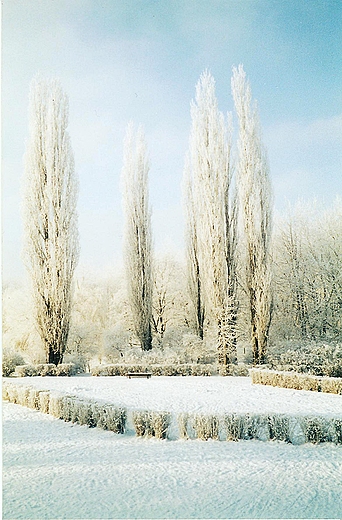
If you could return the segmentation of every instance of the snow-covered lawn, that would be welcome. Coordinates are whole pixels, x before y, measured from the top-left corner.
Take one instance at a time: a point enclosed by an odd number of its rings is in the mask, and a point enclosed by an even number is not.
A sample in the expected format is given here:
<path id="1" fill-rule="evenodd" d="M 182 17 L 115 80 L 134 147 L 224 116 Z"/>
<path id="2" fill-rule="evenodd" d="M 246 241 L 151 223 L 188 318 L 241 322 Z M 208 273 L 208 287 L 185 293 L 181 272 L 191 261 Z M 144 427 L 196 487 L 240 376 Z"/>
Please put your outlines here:
<path id="1" fill-rule="evenodd" d="M 67 423 L 18 405 L 3 403 L 3 519 L 52 519 L 179 518 L 342 518 L 342 447 L 331 444 L 294 446 L 280 442 L 243 441 L 237 442 L 170 441 L 138 438 Z M 96 380 L 100 393 L 107 386 L 113 385 L 113 396 L 118 388 L 130 387 L 129 397 L 152 381 Z M 89 391 L 91 379 L 54 381 L 52 384 L 79 387 Z M 333 411 L 333 402 L 340 411 L 339 401 L 333 398 L 329 410 Z M 156 405 L 163 401 L 166 397 L 154 396 Z M 294 399 L 291 392 L 287 393 L 290 402 Z M 264 406 L 256 400 L 254 406 Z M 236 402 L 237 396 L 228 402 Z M 207 407 L 210 400 L 204 399 Z M 169 384 L 179 384 L 176 380 Z"/>

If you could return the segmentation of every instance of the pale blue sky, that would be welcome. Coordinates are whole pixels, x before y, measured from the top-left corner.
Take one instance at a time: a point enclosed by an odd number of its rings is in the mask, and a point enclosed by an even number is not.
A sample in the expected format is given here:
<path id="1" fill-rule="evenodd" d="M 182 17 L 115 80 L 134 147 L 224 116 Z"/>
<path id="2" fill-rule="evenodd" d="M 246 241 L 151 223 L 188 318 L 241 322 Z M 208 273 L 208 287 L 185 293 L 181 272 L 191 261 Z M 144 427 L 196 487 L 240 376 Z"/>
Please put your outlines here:
<path id="1" fill-rule="evenodd" d="M 123 141 L 126 125 L 131 120 L 144 125 L 150 152 L 150 197 L 153 210 L 153 230 L 156 250 L 181 250 L 183 243 L 181 180 L 190 126 L 190 102 L 195 93 L 195 86 L 202 71 L 208 68 L 215 77 L 220 108 L 224 113 L 233 109 L 230 87 L 231 67 L 243 63 L 251 84 L 254 98 L 258 100 L 265 144 L 268 148 L 276 209 L 283 211 L 288 201 L 317 198 L 329 205 L 336 195 L 342 195 L 342 52 L 342 3 L 337 0 L 4 0 L 2 12 L 2 202 L 3 244 L 3 280 L 22 277 L 24 270 L 20 257 L 22 233 L 21 212 L 21 184 L 25 143 L 28 134 L 27 109 L 30 80 L 39 72 L 44 76 L 58 77 L 69 97 L 70 109 L 70 131 L 80 183 L 79 222 L 81 245 L 80 265 L 101 272 L 121 262 L 122 218 L 120 180 Z"/>

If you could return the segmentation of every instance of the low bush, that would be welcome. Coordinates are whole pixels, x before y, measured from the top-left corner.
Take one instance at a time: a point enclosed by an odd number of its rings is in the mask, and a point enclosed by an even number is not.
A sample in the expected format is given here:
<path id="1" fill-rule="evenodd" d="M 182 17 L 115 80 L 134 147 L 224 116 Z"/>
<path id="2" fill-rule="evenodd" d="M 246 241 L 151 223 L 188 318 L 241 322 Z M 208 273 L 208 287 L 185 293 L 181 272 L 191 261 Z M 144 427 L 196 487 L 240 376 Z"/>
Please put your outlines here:
<path id="1" fill-rule="evenodd" d="M 178 421 L 179 435 L 181 439 L 188 439 L 194 437 L 194 432 L 192 436 L 189 430 L 191 429 L 192 430 L 190 419 L 190 415 L 187 413 L 180 413 L 178 417 Z"/>
<path id="2" fill-rule="evenodd" d="M 322 377 L 320 381 L 320 383 L 321 391 L 327 393 L 339 394 L 342 395 L 342 378 Z"/>
<path id="3" fill-rule="evenodd" d="M 281 414 L 272 415 L 268 416 L 268 420 L 270 440 L 275 440 L 279 441 L 290 442 L 289 435 L 289 417 L 285 415 Z"/>
<path id="4" fill-rule="evenodd" d="M 63 363 L 58 365 L 50 364 L 26 365 L 20 365 L 15 367 L 15 375 L 18 377 L 48 376 L 72 376 L 78 373 L 76 365 L 72 363 Z"/>
<path id="5" fill-rule="evenodd" d="M 27 407 L 38 410 L 40 409 L 39 393 L 40 394 L 41 392 L 42 391 L 31 387 L 27 397 Z"/>
<path id="6" fill-rule="evenodd" d="M 264 369 L 251 369 L 250 373 L 253 384 L 260 384 L 292 389 L 301 390 L 317 391 L 322 392 L 338 394 L 342 394 L 342 378 L 323 377 L 315 376 L 308 374 L 301 374 L 293 372 L 283 372 Z"/>
<path id="7" fill-rule="evenodd" d="M 228 441 L 236 441 L 241 440 L 256 439 L 264 441 L 270 440 L 274 440 L 286 442 L 294 444 L 300 444 L 304 442 L 315 443 L 333 442 L 337 444 L 342 444 L 342 419 L 328 419 L 323 417 L 305 416 L 293 416 L 282 414 L 263 415 L 239 414 L 230 414 L 225 416 L 225 427 Z"/>
<path id="8" fill-rule="evenodd" d="M 331 432 L 329 436 L 328 423 L 324 419 L 316 417 L 305 417 L 303 423 L 304 421 L 304 429 L 307 442 L 313 443 L 315 444 L 325 442 L 331 440 Z"/>
<path id="9" fill-rule="evenodd" d="M 242 433 L 243 431 L 243 427 L 242 416 L 237 414 L 232 413 L 234 414 L 229 414 L 225 416 L 225 426 L 227 438 L 228 441 L 238 441 L 238 440 L 243 438 Z"/>
<path id="10" fill-rule="evenodd" d="M 5 351 L 4 349 L 2 357 L 2 373 L 3 377 L 8 377 L 12 374 L 13 374 L 16 368 L 16 366 L 24 364 L 24 360 L 22 356 L 19 353 L 11 351 Z"/>
<path id="11" fill-rule="evenodd" d="M 143 373 L 151 372 L 153 376 L 210 376 L 217 373 L 216 367 L 213 365 L 185 364 L 163 365 L 138 365 L 116 364 L 109 365 L 97 366 L 90 371 L 93 376 L 125 376 L 128 372 Z"/>
<path id="12" fill-rule="evenodd" d="M 40 391 L 38 398 L 39 406 L 39 410 L 43 413 L 49 413 L 50 399 L 50 392 L 48 391 Z"/>
<path id="13" fill-rule="evenodd" d="M 19 400 L 18 389 L 16 385 L 12 385 L 8 384 L 7 387 L 7 395 L 8 401 L 15 404 L 19 404 Z"/>
<path id="14" fill-rule="evenodd" d="M 168 429 L 170 422 L 171 417 L 169 413 L 165 412 L 134 411 L 133 414 L 133 422 L 135 429 L 137 435 L 143 437 L 155 437 L 161 439 L 166 439 L 168 435 Z"/>
<path id="15" fill-rule="evenodd" d="M 218 372 L 220 376 L 248 376 L 249 371 L 249 367 L 247 364 L 243 363 L 239 363 L 236 365 L 232 365 L 220 366 Z"/>
<path id="16" fill-rule="evenodd" d="M 28 406 L 29 395 L 32 388 L 24 386 L 19 386 L 17 389 L 17 399 L 16 397 L 17 404 L 19 404 L 23 406 Z"/>
<path id="17" fill-rule="evenodd" d="M 36 375 L 43 376 L 55 376 L 56 374 L 56 365 L 52 364 L 39 364 L 35 366 L 36 374 Z"/>
<path id="18" fill-rule="evenodd" d="M 122 408 L 118 408 L 113 405 L 109 404 L 101 404 L 97 403 L 92 405 L 92 418 L 93 424 L 102 429 L 112 431 L 119 434 L 123 434 L 125 432 L 126 424 L 127 414 L 126 410 Z"/>
<path id="19" fill-rule="evenodd" d="M 196 415 L 193 423 L 193 427 L 196 433 L 197 438 L 204 440 L 213 439 L 218 440 L 219 436 L 219 420 L 216 416 L 212 415 Z"/>
<path id="20" fill-rule="evenodd" d="M 63 396 L 59 394 L 55 393 L 51 393 L 50 397 L 49 408 L 49 414 L 53 416 L 58 419 L 62 419 L 64 414 L 63 407 Z"/>
<path id="21" fill-rule="evenodd" d="M 72 363 L 62 363 L 56 366 L 56 375 L 59 376 L 73 376 L 77 374 L 77 372 L 76 365 L 75 365 Z"/>
<path id="22" fill-rule="evenodd" d="M 331 440 L 337 444 L 342 444 L 342 419 L 332 419 L 332 433 Z"/>
<path id="23" fill-rule="evenodd" d="M 15 367 L 15 375 L 18 377 L 28 377 L 35 376 L 37 375 L 37 371 L 35 366 L 33 365 L 20 365 Z"/>

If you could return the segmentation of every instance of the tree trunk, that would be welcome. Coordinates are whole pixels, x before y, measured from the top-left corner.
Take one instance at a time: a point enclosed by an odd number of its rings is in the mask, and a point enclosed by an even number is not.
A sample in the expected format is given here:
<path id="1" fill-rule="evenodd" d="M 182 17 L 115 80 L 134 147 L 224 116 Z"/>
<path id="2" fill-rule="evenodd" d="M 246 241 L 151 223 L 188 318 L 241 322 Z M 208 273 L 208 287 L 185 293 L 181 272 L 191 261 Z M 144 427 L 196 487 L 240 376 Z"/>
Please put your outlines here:
<path id="1" fill-rule="evenodd" d="M 147 351 L 152 350 L 152 334 L 151 327 L 150 323 L 145 332 L 145 333 L 141 338 L 140 343 L 141 341 L 141 347 L 143 351 Z"/>
<path id="2" fill-rule="evenodd" d="M 55 364 L 56 366 L 61 363 L 62 363 L 63 359 L 63 353 L 57 350 L 56 352 L 52 347 L 49 347 L 48 354 L 48 363 L 51 364 Z"/>

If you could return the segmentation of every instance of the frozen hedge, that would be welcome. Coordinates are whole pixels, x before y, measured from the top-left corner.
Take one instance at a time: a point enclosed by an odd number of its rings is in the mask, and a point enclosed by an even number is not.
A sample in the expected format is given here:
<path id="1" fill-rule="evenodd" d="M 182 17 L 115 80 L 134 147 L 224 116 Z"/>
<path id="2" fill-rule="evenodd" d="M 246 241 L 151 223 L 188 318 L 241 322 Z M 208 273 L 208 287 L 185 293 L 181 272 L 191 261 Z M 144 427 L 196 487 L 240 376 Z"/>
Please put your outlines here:
<path id="1" fill-rule="evenodd" d="M 291 372 L 283 372 L 264 369 L 251 369 L 250 373 L 253 384 L 260 384 L 273 386 L 277 387 L 288 388 L 299 390 L 306 390 L 338 394 L 342 395 L 342 378 L 320 376 Z"/>
<path id="2" fill-rule="evenodd" d="M 147 437 L 155 437 L 161 439 L 166 439 L 168 436 L 168 430 L 170 422 L 171 416 L 168 412 L 135 411 L 133 413 L 133 422 L 136 432 L 138 436 Z"/>
<path id="3" fill-rule="evenodd" d="M 20 353 L 4 350 L 2 356 L 2 373 L 3 377 L 9 377 L 15 370 L 16 366 L 24 364 L 24 360 L 21 355 Z"/>
<path id="4" fill-rule="evenodd" d="M 45 376 L 72 376 L 78 373 L 76 365 L 72 363 L 63 363 L 58 365 L 50 364 L 26 365 L 19 365 L 15 367 L 15 376 L 20 377 Z"/>
<path id="5" fill-rule="evenodd" d="M 121 434 L 125 432 L 126 426 L 127 413 L 125 409 L 114 405 L 96 402 L 90 400 L 82 399 L 72 395 L 65 395 L 45 390 L 39 390 L 35 388 L 27 386 L 12 384 L 6 381 L 3 385 L 3 399 L 24 406 L 49 414 L 59 419 L 93 427 L 97 427 L 115 432 Z"/>
<path id="6" fill-rule="evenodd" d="M 216 416 L 210 415 L 195 415 L 193 423 L 193 428 L 195 432 L 198 439 L 205 440 L 211 439 L 218 440 L 219 436 L 219 420 Z"/>
<path id="7" fill-rule="evenodd" d="M 282 414 L 253 414 L 247 413 L 243 414 L 233 413 L 221 417 L 210 415 L 200 415 L 184 413 L 178 416 L 179 437 L 185 439 L 193 439 L 197 438 L 202 440 L 217 439 L 232 441 L 250 440 L 271 441 L 281 441 L 294 444 L 333 442 L 337 444 L 342 444 L 342 418 L 330 418 L 311 416 L 294 416 Z"/>
<path id="8" fill-rule="evenodd" d="M 109 364 L 111 365 L 98 366 L 94 367 L 90 373 L 94 376 L 125 376 L 128 372 L 139 373 L 150 373 L 154 376 L 210 376 L 218 372 L 214 365 L 188 364 L 161 365 L 153 364 L 149 365 L 135 364 L 127 365 L 129 364 Z"/>

